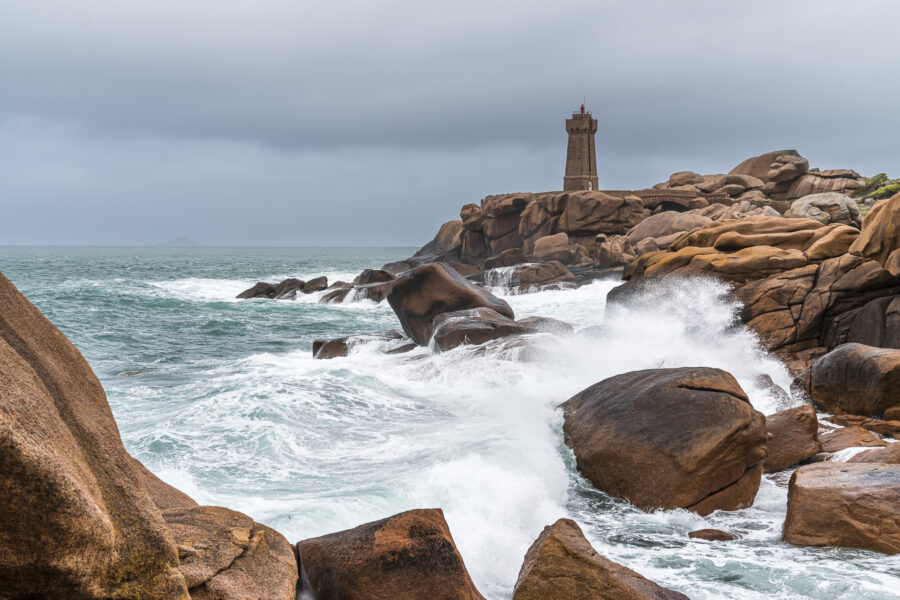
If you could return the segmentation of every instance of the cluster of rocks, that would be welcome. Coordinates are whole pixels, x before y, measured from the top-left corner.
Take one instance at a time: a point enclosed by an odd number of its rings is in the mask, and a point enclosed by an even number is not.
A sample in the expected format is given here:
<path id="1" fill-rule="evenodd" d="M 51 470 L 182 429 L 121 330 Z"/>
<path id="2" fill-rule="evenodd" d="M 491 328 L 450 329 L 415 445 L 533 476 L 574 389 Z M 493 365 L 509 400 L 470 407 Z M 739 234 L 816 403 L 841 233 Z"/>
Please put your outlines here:
<path id="1" fill-rule="evenodd" d="M 284 536 L 241 513 L 221 507 L 198 505 L 193 499 L 159 479 L 125 451 L 101 385 L 77 349 L 0 274 L 0 414 L 0 455 L 3 501 L 0 505 L 0 589 L 4 598 L 79 598 L 87 600 L 164 598 L 175 600 L 293 600 L 311 595 L 319 600 L 390 598 L 398 600 L 424 598 L 454 600 L 483 598 L 473 583 L 440 509 L 413 510 L 343 531 L 290 544 Z M 513 598 L 687 598 L 597 554 L 573 521 L 561 520 L 545 529 L 526 554 Z M 408 323 L 425 336 L 428 324 L 411 311 Z"/>

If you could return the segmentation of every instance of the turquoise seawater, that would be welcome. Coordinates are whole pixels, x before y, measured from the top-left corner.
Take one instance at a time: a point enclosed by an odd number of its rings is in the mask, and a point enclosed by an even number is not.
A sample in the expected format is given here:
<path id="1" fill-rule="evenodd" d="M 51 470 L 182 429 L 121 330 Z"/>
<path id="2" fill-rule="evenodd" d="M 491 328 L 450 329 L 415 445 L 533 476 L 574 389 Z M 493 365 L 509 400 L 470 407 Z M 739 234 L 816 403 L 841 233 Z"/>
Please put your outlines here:
<path id="1" fill-rule="evenodd" d="M 563 516 L 575 519 L 602 554 L 696 600 L 704 598 L 886 599 L 899 597 L 900 559 L 862 551 L 791 547 L 780 541 L 789 472 L 765 476 L 753 508 L 703 517 L 682 511 L 646 513 L 592 489 L 576 472 L 572 455 L 563 443 L 558 405 L 585 387 L 619 372 L 662 366 L 715 366 L 733 373 L 758 409 L 768 414 L 785 407 L 754 381 L 762 373 L 786 388 L 790 380 L 784 366 L 761 350 L 754 335 L 735 323 L 735 307 L 720 284 L 694 280 L 657 290 L 627 307 L 606 307 L 605 296 L 616 282 L 599 282 L 577 289 L 506 297 L 518 316 L 544 315 L 566 320 L 591 332 L 581 336 L 532 335 L 526 346 L 512 348 L 500 343 L 437 354 L 425 347 L 403 355 L 383 355 L 375 344 L 356 346 L 349 357 L 325 361 L 311 358 L 312 340 L 399 327 L 388 305 L 362 302 L 323 307 L 312 294 L 294 301 L 236 300 L 235 295 L 256 282 L 327 275 L 331 281 L 352 279 L 360 270 L 409 256 L 413 248 L 5 248 L 0 248 L 0 269 L 85 355 L 103 384 L 127 449 L 161 477 L 206 504 L 223 505 L 244 512 L 284 533 L 291 542 L 346 528 L 412 508 L 441 507 L 477 587 L 489 598 L 509 598 L 526 550 L 544 526 Z M 689 540 L 686 532 L 706 526 L 741 532 L 738 542 L 717 543 Z"/>

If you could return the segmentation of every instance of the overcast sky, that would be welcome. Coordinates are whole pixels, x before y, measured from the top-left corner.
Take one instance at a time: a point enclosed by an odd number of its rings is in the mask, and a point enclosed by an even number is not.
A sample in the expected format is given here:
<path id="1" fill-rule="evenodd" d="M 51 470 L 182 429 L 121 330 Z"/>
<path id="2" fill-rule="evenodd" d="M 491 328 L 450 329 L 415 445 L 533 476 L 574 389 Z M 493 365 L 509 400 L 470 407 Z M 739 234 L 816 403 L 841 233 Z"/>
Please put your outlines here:
<path id="1" fill-rule="evenodd" d="M 640 189 L 666 179 L 672 171 L 726 172 L 746 157 L 774 149 L 795 148 L 819 168 L 852 168 L 867 176 L 883 171 L 900 178 L 900 49 L 894 32 L 900 19 L 900 2 L 807 0 L 555 2 L 426 1 L 194 0 L 102 1 L 0 0 L 0 244 L 144 244 L 181 236 L 216 245 L 421 245 L 464 204 L 494 193 L 560 189 L 567 143 L 563 120 L 583 99 L 598 120 L 597 153 L 601 188 Z"/>

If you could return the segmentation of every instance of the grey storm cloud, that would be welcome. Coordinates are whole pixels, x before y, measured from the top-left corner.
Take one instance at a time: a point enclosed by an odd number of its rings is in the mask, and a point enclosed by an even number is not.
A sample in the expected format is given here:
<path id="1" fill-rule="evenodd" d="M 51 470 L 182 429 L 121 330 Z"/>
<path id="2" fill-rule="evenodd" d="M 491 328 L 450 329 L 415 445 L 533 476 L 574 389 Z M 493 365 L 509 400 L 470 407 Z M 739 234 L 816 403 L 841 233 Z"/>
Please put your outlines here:
<path id="1" fill-rule="evenodd" d="M 896 109 L 900 52 L 887 29 L 900 18 L 900 5 L 890 1 L 795 1 L 493 2 L 259 1 L 0 2 L 0 209 L 0 243 L 137 243 L 183 235 L 218 244 L 419 244 L 464 203 L 501 191 L 559 188 L 565 148 L 564 117 L 584 99 L 601 124 L 597 139 L 600 179 L 612 189 L 647 187 L 679 169 L 724 172 L 747 156 L 778 148 L 797 148 L 816 166 L 854 168 L 865 174 L 900 171 L 900 114 Z"/>

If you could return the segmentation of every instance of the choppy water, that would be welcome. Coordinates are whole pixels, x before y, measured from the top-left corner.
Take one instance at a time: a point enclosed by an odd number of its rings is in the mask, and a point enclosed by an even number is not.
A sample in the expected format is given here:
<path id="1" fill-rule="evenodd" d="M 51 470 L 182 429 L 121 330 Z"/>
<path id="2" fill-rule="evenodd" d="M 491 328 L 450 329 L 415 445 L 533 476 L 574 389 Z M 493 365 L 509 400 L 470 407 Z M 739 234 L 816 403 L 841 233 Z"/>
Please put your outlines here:
<path id="1" fill-rule="evenodd" d="M 662 366 L 714 366 L 733 373 L 758 409 L 768 414 L 783 407 L 753 380 L 764 372 L 785 388 L 790 378 L 780 363 L 760 351 L 752 334 L 734 324 L 735 306 L 725 300 L 721 285 L 694 281 L 660 291 L 625 309 L 605 307 L 605 294 L 616 284 L 602 281 L 579 289 L 507 297 L 517 316 L 544 315 L 592 328 L 588 334 L 563 339 L 545 334 L 533 336 L 527 349 L 461 348 L 437 356 L 424 347 L 406 355 L 382 355 L 374 347 L 359 346 L 350 357 L 321 362 L 311 358 L 311 340 L 398 327 L 387 304 L 317 305 L 313 295 L 294 301 L 237 301 L 234 296 L 257 281 L 321 275 L 348 281 L 362 269 L 408 256 L 413 249 L 240 249 L 0 248 L 0 268 L 84 353 L 105 386 L 127 448 L 164 479 L 206 504 L 220 504 L 242 511 L 284 533 L 292 542 L 420 507 L 441 507 L 477 587 L 489 598 L 508 598 L 526 550 L 544 526 L 565 515 L 577 520 L 600 553 L 696 600 L 718 598 L 889 599 L 900 592 L 900 558 L 861 551 L 791 547 L 780 542 L 788 473 L 765 476 L 753 508 L 703 517 L 683 511 L 644 513 L 592 489 L 575 471 L 573 456 L 563 443 L 558 405 L 588 385 L 620 372 Z M 723 544 L 689 540 L 686 532 L 705 526 L 742 532 L 742 540 Z"/>

